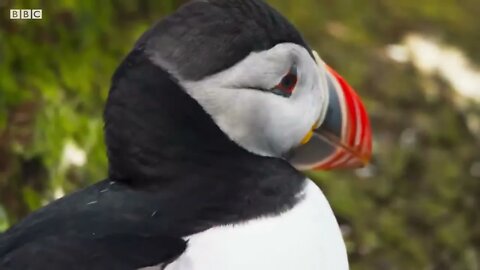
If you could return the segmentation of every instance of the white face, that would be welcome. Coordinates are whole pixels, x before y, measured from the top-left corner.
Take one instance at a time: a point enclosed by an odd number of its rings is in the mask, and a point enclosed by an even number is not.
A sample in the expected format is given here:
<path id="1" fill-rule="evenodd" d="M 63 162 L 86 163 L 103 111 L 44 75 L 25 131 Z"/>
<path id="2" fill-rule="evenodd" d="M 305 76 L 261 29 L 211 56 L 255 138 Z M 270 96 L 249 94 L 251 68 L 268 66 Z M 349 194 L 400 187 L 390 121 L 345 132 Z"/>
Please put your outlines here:
<path id="1" fill-rule="evenodd" d="M 328 94 L 326 76 L 326 71 L 322 62 L 318 66 L 304 47 L 290 43 L 282 43 L 266 51 L 252 53 L 240 62 L 228 69 L 198 81 L 187 81 L 179 78 L 179 82 L 193 98 L 197 100 L 225 134 L 242 147 L 253 153 L 265 156 L 282 157 L 293 148 L 299 146 L 306 135 L 324 119 L 328 103 Z"/>

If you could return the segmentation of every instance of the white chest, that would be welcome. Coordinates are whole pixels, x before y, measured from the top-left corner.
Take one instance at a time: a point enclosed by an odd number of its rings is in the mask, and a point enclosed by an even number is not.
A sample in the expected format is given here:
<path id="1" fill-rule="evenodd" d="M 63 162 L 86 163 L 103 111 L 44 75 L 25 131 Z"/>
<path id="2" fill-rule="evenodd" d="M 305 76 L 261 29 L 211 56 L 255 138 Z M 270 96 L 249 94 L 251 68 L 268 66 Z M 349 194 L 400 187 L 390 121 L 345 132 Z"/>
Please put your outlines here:
<path id="1" fill-rule="evenodd" d="M 304 190 L 304 199 L 290 210 L 280 215 L 249 221 L 241 224 L 218 227 L 187 237 L 188 241 L 187 250 L 174 262 L 167 266 L 166 270 L 289 270 L 295 269 L 304 270 L 339 270 L 348 269 L 348 262 L 345 247 L 339 227 L 329 204 L 320 189 L 309 180 Z"/>

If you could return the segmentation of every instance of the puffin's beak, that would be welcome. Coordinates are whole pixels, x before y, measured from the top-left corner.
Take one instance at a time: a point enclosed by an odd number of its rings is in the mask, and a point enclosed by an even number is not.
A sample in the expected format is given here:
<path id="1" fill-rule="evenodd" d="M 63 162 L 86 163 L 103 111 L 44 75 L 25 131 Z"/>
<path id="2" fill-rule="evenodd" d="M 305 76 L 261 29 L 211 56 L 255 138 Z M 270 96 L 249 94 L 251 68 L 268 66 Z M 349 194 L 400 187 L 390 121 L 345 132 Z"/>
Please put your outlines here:
<path id="1" fill-rule="evenodd" d="M 310 140 L 298 148 L 294 150 L 289 160 L 298 170 L 325 170 L 341 168 L 353 168 L 365 166 L 370 161 L 372 148 L 371 127 L 365 108 L 361 100 L 350 85 L 335 71 L 326 65 L 327 73 L 327 79 L 329 95 L 329 102 L 325 118 L 318 128 L 313 129 Z M 320 65 L 325 65 L 318 57 L 317 62 Z"/>

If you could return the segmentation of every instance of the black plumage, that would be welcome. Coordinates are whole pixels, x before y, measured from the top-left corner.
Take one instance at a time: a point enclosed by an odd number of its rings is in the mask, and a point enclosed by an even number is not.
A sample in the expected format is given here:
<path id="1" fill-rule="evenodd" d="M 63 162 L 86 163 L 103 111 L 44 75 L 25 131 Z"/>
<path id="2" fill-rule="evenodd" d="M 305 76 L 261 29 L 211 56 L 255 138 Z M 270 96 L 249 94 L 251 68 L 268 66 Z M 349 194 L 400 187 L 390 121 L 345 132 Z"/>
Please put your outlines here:
<path id="1" fill-rule="evenodd" d="M 267 50 L 280 43 L 289 42 L 305 47 L 310 54 L 311 51 L 301 35 L 290 22 L 279 13 L 264 2 L 257 0 L 196 0 L 187 4 L 170 16 L 156 24 L 141 37 L 137 44 L 144 44 L 147 53 L 152 59 L 170 70 L 174 70 L 178 75 L 187 80 L 200 80 L 206 76 L 214 74 L 232 66 L 244 58 L 250 53 Z"/>
<path id="2" fill-rule="evenodd" d="M 277 13 L 260 1 L 195 1 L 154 27 L 142 37 L 114 74 L 105 110 L 105 133 L 109 162 L 109 178 L 54 202 L 32 214 L 0 236 L 0 269 L 133 269 L 170 262 L 182 253 L 188 244 L 181 238 L 218 225 L 235 223 L 266 215 L 275 215 L 292 207 L 299 198 L 295 196 L 304 185 L 304 176 L 282 159 L 257 156 L 241 148 L 226 136 L 197 102 L 181 89 L 174 77 L 152 60 L 154 52 L 169 56 L 168 62 L 173 63 L 183 77 L 199 78 L 228 67 L 247 55 L 250 51 L 267 49 L 279 42 L 290 41 L 302 43 L 300 35 Z M 210 36 L 212 45 L 225 41 L 220 38 L 227 32 L 231 33 L 232 43 L 224 50 L 204 49 L 198 41 L 188 44 L 187 38 L 205 40 Z M 251 23 L 232 28 L 242 17 Z M 181 35 L 177 33 L 182 26 L 192 30 Z M 249 31 L 253 32 L 248 36 L 234 37 Z M 182 51 L 182 55 L 175 54 L 172 47 Z M 168 45 L 161 39 L 168 35 Z M 210 33 L 213 27 L 220 31 Z M 182 20 L 191 15 L 191 20 Z M 194 51 L 197 60 L 192 59 Z"/>
<path id="3" fill-rule="evenodd" d="M 146 265 L 155 265 L 159 262 L 165 262 L 163 266 L 177 257 L 186 247 L 185 242 L 177 238 L 152 236 L 148 237 L 135 234 L 127 234 L 111 235 L 93 238 L 88 236 L 69 234 L 44 237 L 27 243 L 20 248 L 15 249 L 3 258 L 0 266 L 5 270 L 12 269 L 38 269 L 103 270 L 107 269 L 124 270 L 138 269 Z"/>

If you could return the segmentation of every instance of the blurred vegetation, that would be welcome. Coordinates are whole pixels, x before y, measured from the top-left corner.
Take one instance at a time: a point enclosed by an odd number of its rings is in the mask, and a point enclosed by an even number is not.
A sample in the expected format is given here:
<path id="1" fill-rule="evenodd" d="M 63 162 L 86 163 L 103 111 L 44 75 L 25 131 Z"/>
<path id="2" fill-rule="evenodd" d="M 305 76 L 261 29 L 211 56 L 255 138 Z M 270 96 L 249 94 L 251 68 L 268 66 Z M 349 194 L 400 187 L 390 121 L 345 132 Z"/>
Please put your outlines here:
<path id="1" fill-rule="evenodd" d="M 270 2 L 296 24 L 309 42 L 331 66 L 335 67 L 364 96 L 374 129 L 375 163 L 368 168 L 351 172 L 329 172 L 313 175 L 329 198 L 345 233 L 352 269 L 480 269 L 480 135 L 474 124 L 480 122 L 480 105 L 474 101 L 459 97 L 451 85 L 438 75 L 424 76 L 411 62 L 399 63 L 389 58 L 385 51 L 387 45 L 401 42 L 406 34 L 412 32 L 430 36 L 441 42 L 461 48 L 474 63 L 480 64 L 480 24 L 478 18 L 480 7 L 478 0 L 295 0 L 271 0 Z M 71 0 L 51 1 L 29 0 L 10 1 L 0 0 L 0 116 L 0 231 L 35 209 L 58 197 L 106 177 L 106 163 L 101 114 L 111 75 L 119 62 L 142 32 L 155 21 L 172 11 L 184 1 L 153 0 L 133 1 L 111 0 Z M 8 8 L 43 8 L 43 20 L 29 21 L 8 20 Z"/>

